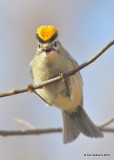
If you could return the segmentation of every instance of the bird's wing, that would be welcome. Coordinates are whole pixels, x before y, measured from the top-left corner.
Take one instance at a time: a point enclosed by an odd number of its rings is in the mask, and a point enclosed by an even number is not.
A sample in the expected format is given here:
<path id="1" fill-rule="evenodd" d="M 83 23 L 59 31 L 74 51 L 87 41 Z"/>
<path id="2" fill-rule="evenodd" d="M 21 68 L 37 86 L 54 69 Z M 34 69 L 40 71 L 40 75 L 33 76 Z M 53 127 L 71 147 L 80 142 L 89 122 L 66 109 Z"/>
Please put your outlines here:
<path id="1" fill-rule="evenodd" d="M 78 67 L 79 67 L 79 65 L 73 57 L 66 51 L 67 56 L 70 61 L 71 64 L 74 70 L 75 69 Z M 75 73 L 78 73 L 82 82 L 82 86 L 83 84 L 83 82 L 82 77 L 79 71 Z"/>
<path id="2" fill-rule="evenodd" d="M 65 83 L 64 81 L 65 85 L 65 94 L 70 100 L 71 96 L 71 89 L 70 85 L 71 87 L 70 83 L 70 79 L 69 78 L 65 79 Z"/>
<path id="3" fill-rule="evenodd" d="M 34 61 L 31 61 L 29 67 L 30 74 L 32 78 L 33 79 L 35 78 L 33 78 L 32 65 L 33 65 L 32 62 Z"/>

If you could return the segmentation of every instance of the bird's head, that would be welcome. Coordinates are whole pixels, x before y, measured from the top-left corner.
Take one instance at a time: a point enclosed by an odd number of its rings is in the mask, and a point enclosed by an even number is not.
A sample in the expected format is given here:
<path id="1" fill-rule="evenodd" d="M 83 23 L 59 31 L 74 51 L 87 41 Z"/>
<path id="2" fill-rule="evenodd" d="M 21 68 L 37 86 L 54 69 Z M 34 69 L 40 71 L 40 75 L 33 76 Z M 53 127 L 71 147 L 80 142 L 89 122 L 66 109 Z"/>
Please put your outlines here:
<path id="1" fill-rule="evenodd" d="M 36 33 L 36 38 L 38 42 L 38 50 L 39 54 L 44 53 L 46 54 L 44 55 L 47 55 L 53 51 L 58 52 L 59 52 L 59 48 L 60 44 L 57 39 L 58 37 L 58 33 L 55 27 L 51 25 L 47 26 L 41 26 L 37 28 Z"/>

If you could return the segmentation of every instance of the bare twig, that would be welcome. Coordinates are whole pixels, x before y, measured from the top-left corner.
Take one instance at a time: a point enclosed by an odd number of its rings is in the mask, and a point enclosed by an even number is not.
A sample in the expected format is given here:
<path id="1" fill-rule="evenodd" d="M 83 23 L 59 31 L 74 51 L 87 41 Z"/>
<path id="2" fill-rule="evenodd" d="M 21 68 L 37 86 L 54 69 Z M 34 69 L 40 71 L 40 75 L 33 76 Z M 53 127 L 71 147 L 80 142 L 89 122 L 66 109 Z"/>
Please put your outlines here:
<path id="1" fill-rule="evenodd" d="M 114 128 L 102 128 L 101 131 L 109 133 L 114 133 Z"/>
<path id="2" fill-rule="evenodd" d="M 33 129 L 19 130 L 0 130 L 0 136 L 13 136 L 28 135 L 39 135 L 43 134 L 56 133 L 61 133 L 62 132 L 62 128 L 49 128 L 47 129 Z M 114 128 L 102 128 L 101 131 L 105 132 L 114 133 Z"/>
<path id="3" fill-rule="evenodd" d="M 28 128 L 29 129 L 34 129 L 36 128 L 32 126 L 34 125 L 32 125 L 26 121 L 22 119 L 18 118 L 17 119 L 16 117 L 15 122 Z"/>
<path id="4" fill-rule="evenodd" d="M 112 118 L 100 125 L 98 127 L 102 129 L 103 128 L 107 126 L 113 122 L 114 122 L 114 117 Z"/>
<path id="5" fill-rule="evenodd" d="M 42 134 L 55 133 L 62 132 L 62 129 L 60 128 L 49 128 L 51 129 L 47 128 L 49 129 L 33 129 L 19 130 L 0 130 L 0 136 L 13 136 L 28 135 L 38 135 Z"/>
<path id="6" fill-rule="evenodd" d="M 52 79 L 50 79 L 41 83 L 37 85 L 33 85 L 33 89 L 35 89 L 42 88 L 42 87 L 50 84 L 56 81 L 58 81 L 62 79 L 63 79 L 63 77 L 65 78 L 74 74 L 85 67 L 93 62 L 99 57 L 109 48 L 113 45 L 114 45 L 114 40 L 111 41 L 106 45 L 94 56 L 87 61 L 85 62 L 75 69 L 66 73 L 63 73 L 63 74 Z M 20 89 L 15 89 L 11 90 L 1 93 L 0 92 L 0 97 L 10 96 L 13 95 L 21 93 L 30 91 L 30 89 L 28 86 Z"/>
<path id="7" fill-rule="evenodd" d="M 56 133 L 60 133 L 62 132 L 62 128 L 49 128 L 47 129 L 33 129 L 19 130 L 0 130 L 0 136 L 13 136 L 28 135 L 39 135 L 43 134 Z M 113 122 L 114 122 L 114 118 L 111 118 L 111 119 L 104 123 L 98 126 L 97 127 L 103 132 L 114 133 L 114 128 L 104 128 L 107 126 Z M 29 123 L 23 120 L 20 120 L 23 122 L 29 124 Z M 32 126 L 31 124 L 30 126 Z"/>

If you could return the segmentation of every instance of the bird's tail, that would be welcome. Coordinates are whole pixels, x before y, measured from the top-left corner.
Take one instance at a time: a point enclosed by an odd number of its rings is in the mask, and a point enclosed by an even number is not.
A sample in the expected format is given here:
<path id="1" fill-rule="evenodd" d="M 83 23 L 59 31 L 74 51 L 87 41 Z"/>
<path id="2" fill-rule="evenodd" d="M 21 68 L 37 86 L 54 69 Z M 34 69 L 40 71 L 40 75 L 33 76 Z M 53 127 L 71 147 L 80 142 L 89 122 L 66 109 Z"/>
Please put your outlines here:
<path id="1" fill-rule="evenodd" d="M 62 111 L 63 119 L 63 141 L 65 144 L 71 142 L 77 138 L 81 132 L 85 135 L 92 138 L 95 137 L 93 138 L 98 138 L 99 136 L 99 138 L 103 137 L 103 136 L 102 132 L 98 129 L 89 117 L 82 106 L 79 106 L 76 112 L 74 112 L 70 113 L 66 111 Z"/>

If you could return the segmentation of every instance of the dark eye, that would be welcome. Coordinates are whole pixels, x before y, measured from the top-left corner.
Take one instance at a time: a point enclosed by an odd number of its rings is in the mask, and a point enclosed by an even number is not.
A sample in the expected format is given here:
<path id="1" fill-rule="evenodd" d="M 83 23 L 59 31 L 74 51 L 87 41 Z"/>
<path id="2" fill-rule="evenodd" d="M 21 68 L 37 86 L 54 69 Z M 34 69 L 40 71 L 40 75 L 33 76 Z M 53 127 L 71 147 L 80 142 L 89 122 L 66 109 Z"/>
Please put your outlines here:
<path id="1" fill-rule="evenodd" d="M 56 48 L 57 46 L 57 42 L 55 40 L 54 45 Z"/>
<path id="2" fill-rule="evenodd" d="M 40 49 L 40 44 L 38 46 Z"/>

